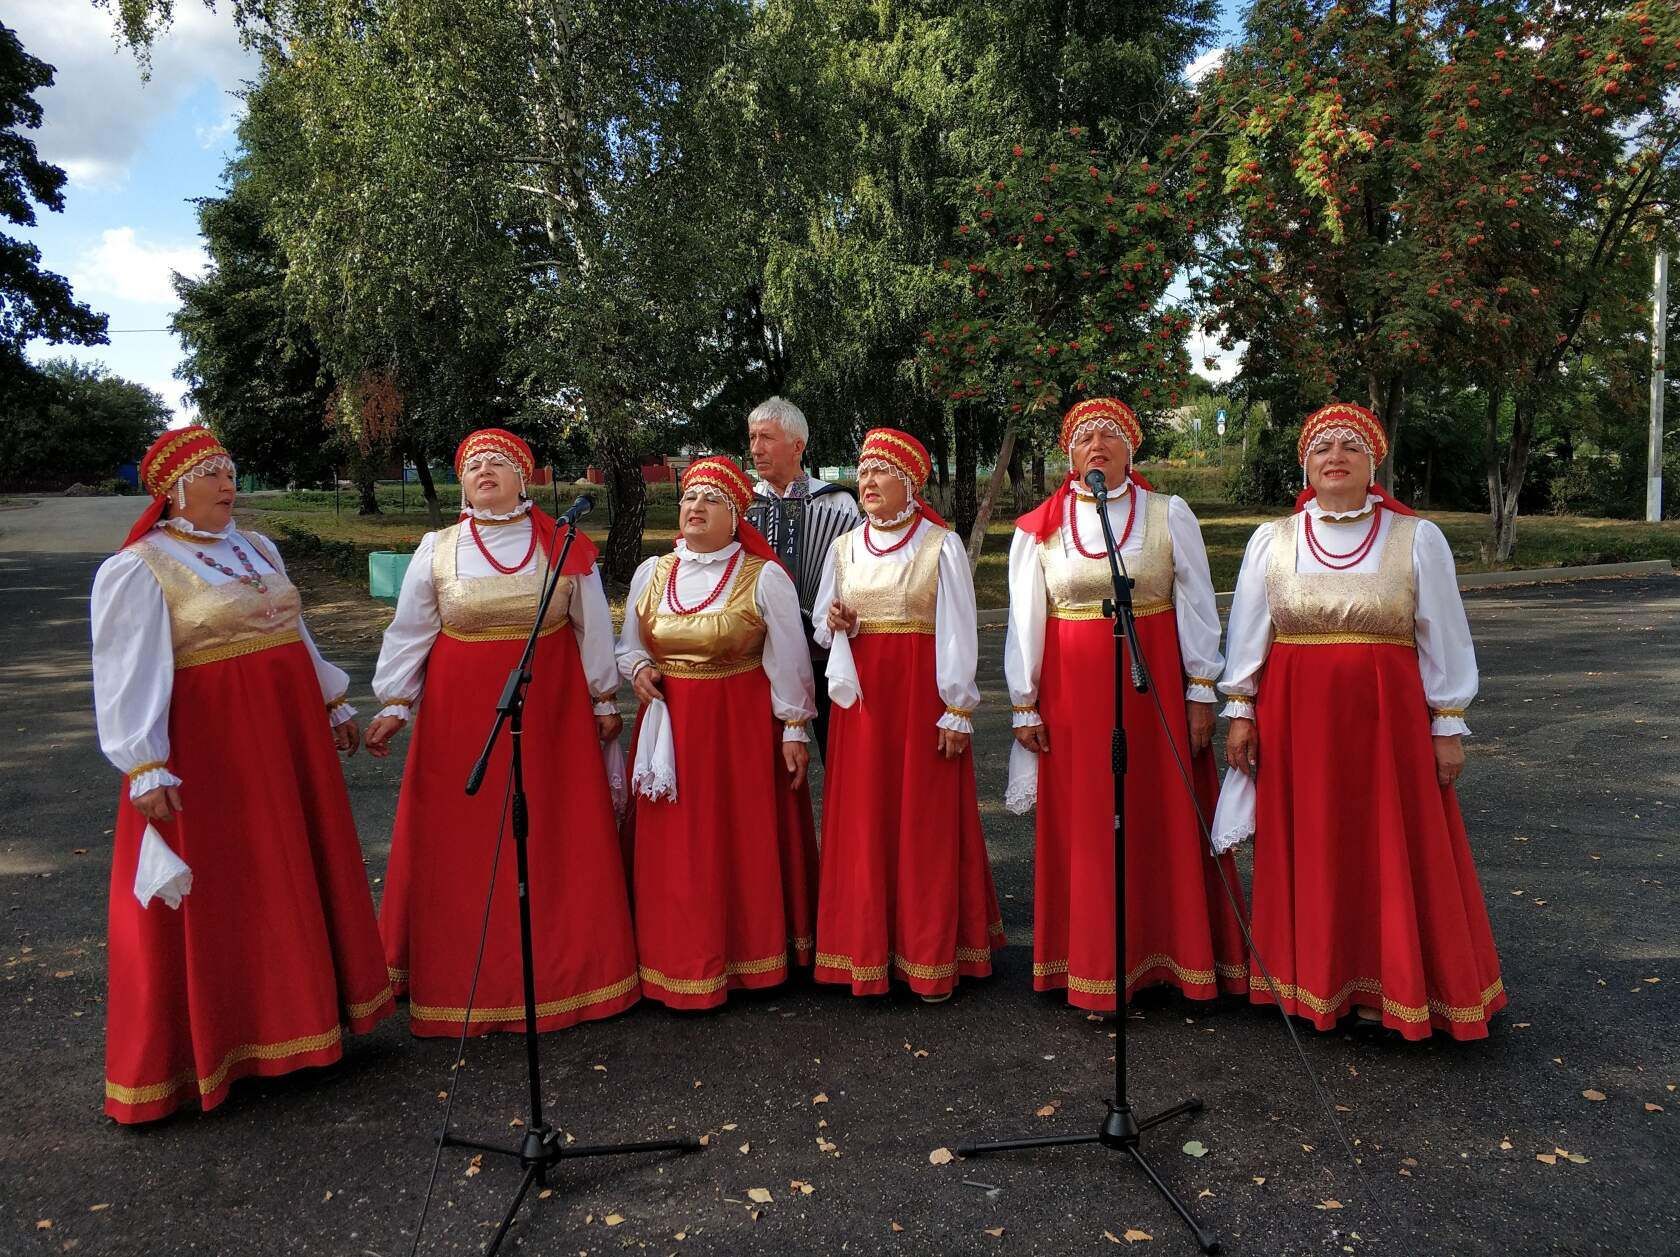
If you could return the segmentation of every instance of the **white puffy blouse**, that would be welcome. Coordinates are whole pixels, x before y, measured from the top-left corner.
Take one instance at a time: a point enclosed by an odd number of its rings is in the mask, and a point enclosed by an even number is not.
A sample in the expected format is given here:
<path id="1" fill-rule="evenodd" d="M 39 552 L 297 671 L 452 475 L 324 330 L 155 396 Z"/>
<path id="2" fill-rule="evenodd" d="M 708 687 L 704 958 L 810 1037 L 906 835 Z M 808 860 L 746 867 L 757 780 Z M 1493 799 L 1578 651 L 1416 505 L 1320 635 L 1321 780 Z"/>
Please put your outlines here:
<path id="1" fill-rule="evenodd" d="M 102 752 L 115 767 L 130 776 L 131 799 L 162 786 L 179 786 L 182 780 L 163 766 L 135 773 L 137 767 L 167 761 L 171 752 L 168 727 L 175 669 L 170 615 L 162 588 L 141 556 L 127 547 L 103 561 L 95 576 L 90 608 L 96 724 Z M 244 570 L 231 545 L 236 539 L 257 572 L 286 572 L 282 560 L 277 569 L 264 555 L 279 551 L 261 534 L 244 534 L 233 524 L 215 534 L 192 530 L 190 522 L 174 516 L 157 524 L 148 538 L 213 587 L 238 579 L 200 561 L 195 555 L 198 550 L 238 574 Z M 345 701 L 350 678 L 343 670 L 324 660 L 300 616 L 299 633 L 309 653 L 333 728 L 354 718 L 357 711 Z M 257 537 L 261 547 L 244 538 Z"/>

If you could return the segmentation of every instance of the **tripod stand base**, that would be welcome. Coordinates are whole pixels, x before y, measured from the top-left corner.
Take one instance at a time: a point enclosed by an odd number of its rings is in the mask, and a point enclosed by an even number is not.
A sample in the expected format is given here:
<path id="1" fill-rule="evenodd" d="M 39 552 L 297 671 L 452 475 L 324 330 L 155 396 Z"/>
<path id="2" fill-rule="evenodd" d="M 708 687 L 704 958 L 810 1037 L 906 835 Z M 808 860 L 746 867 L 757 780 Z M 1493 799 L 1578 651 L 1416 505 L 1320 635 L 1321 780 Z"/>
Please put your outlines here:
<path id="1" fill-rule="evenodd" d="M 1203 1253 L 1214 1254 L 1221 1252 L 1220 1241 L 1204 1227 L 1161 1177 L 1139 1147 L 1141 1132 L 1178 1117 L 1200 1112 L 1205 1107 L 1199 1098 L 1190 1097 L 1182 1102 L 1143 1120 L 1138 1120 L 1128 1102 L 1110 1103 L 1108 1113 L 1099 1131 L 1094 1134 L 1040 1137 L 983 1143 L 959 1145 L 956 1152 L 963 1157 L 1024 1149 L 1095 1144 L 1126 1153 L 1186 1223 Z"/>
<path id="2" fill-rule="evenodd" d="M 700 1150 L 701 1145 L 696 1138 L 685 1136 L 674 1139 L 595 1145 L 568 1146 L 559 1142 L 560 1135 L 549 1126 L 527 1131 L 517 1147 L 479 1142 L 445 1134 L 441 1139 L 442 1146 L 466 1148 L 517 1159 L 525 1170 L 521 1183 L 486 1251 L 489 1255 L 497 1252 L 532 1185 L 546 1186 L 548 1170 L 565 1160 L 588 1157 L 667 1152 L 687 1153 Z"/>

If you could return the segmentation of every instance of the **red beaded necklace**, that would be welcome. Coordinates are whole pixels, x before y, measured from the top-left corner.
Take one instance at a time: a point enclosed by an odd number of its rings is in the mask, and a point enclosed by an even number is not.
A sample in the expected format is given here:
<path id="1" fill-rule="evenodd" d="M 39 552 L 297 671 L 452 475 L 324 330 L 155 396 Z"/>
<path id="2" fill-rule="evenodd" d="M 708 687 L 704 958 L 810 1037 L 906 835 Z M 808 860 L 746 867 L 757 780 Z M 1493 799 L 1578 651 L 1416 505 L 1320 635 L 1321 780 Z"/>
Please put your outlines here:
<path id="1" fill-rule="evenodd" d="M 1076 550 L 1085 557 L 1091 559 L 1103 559 L 1108 556 L 1105 550 L 1089 551 L 1083 545 L 1078 526 L 1077 495 L 1069 497 L 1069 517 L 1070 531 Z M 1137 493 L 1134 487 L 1128 494 L 1128 513 L 1125 525 L 1116 545 L 1117 552 L 1123 549 L 1134 527 L 1136 515 Z M 1106 503 L 1098 503 L 1098 509 L 1106 509 Z"/>
<path id="2" fill-rule="evenodd" d="M 535 527 L 531 529 L 530 543 L 526 552 L 519 562 L 512 566 L 506 566 L 497 560 L 485 544 L 479 532 L 477 519 L 469 517 L 469 531 L 479 551 L 495 570 L 503 574 L 517 574 L 530 562 L 534 554 L 538 539 Z"/>
<path id="3" fill-rule="evenodd" d="M 1332 570 L 1346 570 L 1358 565 L 1370 552 L 1375 542 L 1380 527 L 1381 503 L 1373 507 L 1371 527 L 1362 542 L 1352 551 L 1342 554 L 1326 551 L 1315 537 L 1311 512 L 1306 512 L 1304 518 L 1304 532 L 1309 550 L 1321 565 Z"/>
<path id="4" fill-rule="evenodd" d="M 666 584 L 666 598 L 669 606 L 679 615 L 690 615 L 698 613 L 711 605 L 721 596 L 740 560 L 742 551 L 738 549 L 730 558 L 721 577 L 709 595 L 694 607 L 683 606 L 677 595 L 677 582 L 682 560 L 679 555 L 673 562 Z"/>
<path id="5" fill-rule="evenodd" d="M 912 515 L 910 522 L 904 529 L 904 535 L 896 542 L 885 547 L 877 547 L 871 539 L 872 524 L 866 520 L 864 528 L 864 542 L 869 553 L 878 557 L 889 555 L 903 548 L 907 545 L 915 531 L 916 516 Z"/>

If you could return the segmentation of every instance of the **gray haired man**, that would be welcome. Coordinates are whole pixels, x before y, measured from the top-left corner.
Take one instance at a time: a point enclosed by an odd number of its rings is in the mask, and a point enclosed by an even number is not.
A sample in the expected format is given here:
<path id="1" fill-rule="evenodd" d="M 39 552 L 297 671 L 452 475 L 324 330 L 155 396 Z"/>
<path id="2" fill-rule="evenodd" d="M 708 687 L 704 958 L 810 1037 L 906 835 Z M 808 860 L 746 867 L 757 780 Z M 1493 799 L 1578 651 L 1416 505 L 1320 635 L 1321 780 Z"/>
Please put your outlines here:
<path id="1" fill-rule="evenodd" d="M 835 539 L 862 523 L 863 518 L 855 499 L 838 486 L 806 474 L 801 463 L 808 440 L 808 423 L 798 406 L 775 395 L 757 406 L 748 416 L 749 450 L 759 480 L 748 518 L 765 535 L 794 580 L 805 622 L 817 683 L 817 747 L 825 748 L 829 704 L 822 676 L 827 656 L 811 638 L 811 611 L 827 553 Z"/>

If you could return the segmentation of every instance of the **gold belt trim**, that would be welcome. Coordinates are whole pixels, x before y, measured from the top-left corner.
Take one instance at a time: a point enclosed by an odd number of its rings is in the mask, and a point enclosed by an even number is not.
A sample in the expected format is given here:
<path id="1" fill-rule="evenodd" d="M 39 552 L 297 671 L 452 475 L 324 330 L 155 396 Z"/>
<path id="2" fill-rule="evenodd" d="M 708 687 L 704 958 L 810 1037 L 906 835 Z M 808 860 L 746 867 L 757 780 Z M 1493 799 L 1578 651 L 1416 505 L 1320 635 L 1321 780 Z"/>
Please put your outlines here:
<path id="1" fill-rule="evenodd" d="M 1130 989 L 1147 973 L 1158 968 L 1167 968 L 1179 981 L 1192 985 L 1214 985 L 1216 976 L 1230 979 L 1241 979 L 1248 975 L 1244 965 L 1216 963 L 1213 969 L 1194 969 L 1183 966 L 1168 954 L 1156 953 L 1146 957 L 1127 974 L 1125 984 Z M 1034 978 L 1067 974 L 1067 988 L 1080 993 L 1098 995 L 1116 995 L 1117 983 L 1113 980 L 1086 979 L 1068 973 L 1069 963 L 1067 959 L 1046 962 L 1038 962 L 1033 965 Z"/>
<path id="2" fill-rule="evenodd" d="M 750 672 L 762 666 L 762 656 L 725 663 L 707 664 L 691 664 L 675 662 L 660 662 L 656 660 L 656 665 L 664 675 L 682 679 L 721 679 Z"/>
<path id="3" fill-rule="evenodd" d="M 1337 633 L 1324 633 L 1277 634 L 1274 640 L 1278 643 L 1306 645 L 1359 644 L 1387 644 L 1415 648 L 1415 638 L 1411 635 L 1398 635 L 1359 633 Z"/>
<path id="4" fill-rule="evenodd" d="M 529 635 L 529 626 L 502 626 L 481 630 L 464 630 L 452 628 L 446 625 L 442 630 L 442 635 L 459 641 L 468 642 L 523 640 Z M 545 637 L 569 625 L 569 615 L 544 626 L 538 637 Z"/>
<path id="5" fill-rule="evenodd" d="M 855 635 L 895 634 L 899 635 L 916 634 L 931 635 L 935 633 L 935 623 L 926 621 L 912 620 L 878 619 L 874 620 L 859 620 Z"/>
<path id="6" fill-rule="evenodd" d="M 1476 1023 L 1488 1020 L 1488 1005 L 1504 991 L 1502 978 L 1497 978 L 1479 995 L 1479 1006 L 1454 1006 L 1435 999 L 1427 999 L 1425 1005 L 1415 1006 L 1402 1004 L 1383 994 L 1381 982 L 1375 979 L 1357 978 L 1349 981 L 1327 1000 L 1292 984 L 1276 983 L 1276 996 L 1301 1004 L 1319 1015 L 1327 1015 L 1337 1010 L 1355 992 L 1380 998 L 1383 1011 L 1409 1023 L 1427 1023 L 1431 1012 L 1454 1023 Z M 1250 985 L 1257 992 L 1271 994 L 1271 988 L 1260 973 L 1250 973 Z"/>
<path id="7" fill-rule="evenodd" d="M 174 666 L 177 671 L 192 667 L 255 653 L 301 641 L 301 634 L 294 629 L 282 632 L 251 638 L 221 646 L 175 655 Z"/>
<path id="8" fill-rule="evenodd" d="M 638 984 L 638 976 L 633 973 L 619 981 L 602 988 L 557 1000 L 539 1003 L 536 1010 L 539 1018 L 564 1014 L 620 997 L 634 990 Z M 462 1022 L 468 1017 L 465 1007 L 437 1007 L 420 1005 L 410 1002 L 410 1017 L 416 1020 Z M 474 1023 L 512 1020 L 524 1015 L 523 1005 L 495 1008 L 473 1008 L 470 1019 Z"/>
<path id="9" fill-rule="evenodd" d="M 319 1051 L 341 1042 L 342 1030 L 337 1025 L 322 1033 L 270 1044 L 244 1044 L 230 1050 L 211 1074 L 196 1080 L 200 1096 L 207 1096 L 222 1087 L 233 1067 L 248 1060 L 272 1061 Z M 190 1068 L 166 1081 L 134 1088 L 106 1080 L 106 1096 L 122 1104 L 136 1106 L 163 1100 L 194 1081 L 195 1071 Z"/>
<path id="10" fill-rule="evenodd" d="M 1111 618 L 1103 613 L 1102 604 L 1080 604 L 1064 606 L 1053 603 L 1047 604 L 1049 618 L 1062 620 L 1077 621 Z M 1174 609 L 1172 601 L 1135 602 L 1133 613 L 1135 619 L 1157 614 Z"/>

